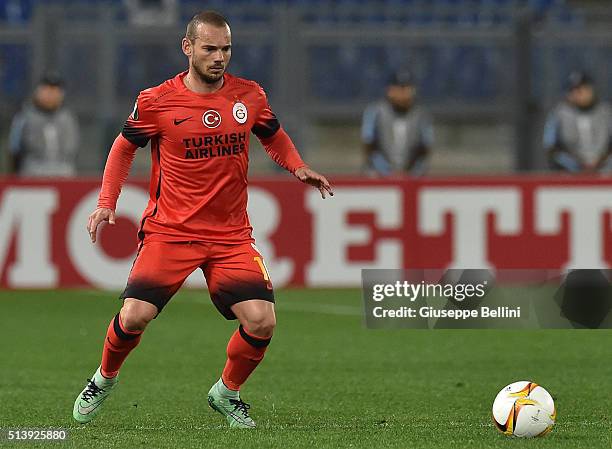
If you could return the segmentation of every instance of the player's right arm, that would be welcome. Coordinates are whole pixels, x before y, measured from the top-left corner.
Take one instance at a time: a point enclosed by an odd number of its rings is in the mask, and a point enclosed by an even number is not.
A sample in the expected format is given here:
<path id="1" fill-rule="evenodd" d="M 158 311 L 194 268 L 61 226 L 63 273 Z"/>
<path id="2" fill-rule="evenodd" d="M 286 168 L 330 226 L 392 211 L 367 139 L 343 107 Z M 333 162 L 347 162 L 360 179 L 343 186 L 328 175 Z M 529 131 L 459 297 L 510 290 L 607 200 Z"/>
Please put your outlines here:
<path id="1" fill-rule="evenodd" d="M 103 221 L 107 221 L 111 224 L 115 224 L 115 210 L 117 201 L 123 185 L 127 178 L 138 146 L 128 140 L 121 133 L 115 140 L 112 146 L 105 166 L 101 191 L 99 196 L 97 208 L 89 217 L 87 228 L 92 242 L 95 243 L 98 225 Z"/>
<path id="2" fill-rule="evenodd" d="M 121 132 L 115 140 L 109 153 L 105 167 L 101 189 L 96 210 L 89 217 L 87 227 L 92 243 L 96 242 L 97 228 L 101 222 L 107 221 L 111 224 L 115 224 L 115 214 L 116 204 L 123 185 L 127 179 L 137 148 L 146 146 L 151 137 L 155 136 L 158 129 L 155 116 L 150 99 L 150 91 L 146 90 L 140 93 L 132 112 L 126 121 Z"/>

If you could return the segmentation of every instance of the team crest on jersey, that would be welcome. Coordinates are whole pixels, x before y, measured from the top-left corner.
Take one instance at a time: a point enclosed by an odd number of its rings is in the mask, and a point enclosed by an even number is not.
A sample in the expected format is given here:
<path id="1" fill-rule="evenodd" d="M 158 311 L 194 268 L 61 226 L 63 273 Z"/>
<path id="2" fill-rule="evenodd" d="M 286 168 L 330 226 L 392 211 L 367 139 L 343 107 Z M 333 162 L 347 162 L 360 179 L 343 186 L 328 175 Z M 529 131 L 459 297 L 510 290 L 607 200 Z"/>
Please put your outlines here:
<path id="1" fill-rule="evenodd" d="M 248 115 L 247 109 L 245 105 L 241 102 L 236 102 L 233 107 L 232 113 L 234 118 L 239 124 L 243 124 L 247 121 Z"/>
<path id="2" fill-rule="evenodd" d="M 219 127 L 221 123 L 221 115 L 217 111 L 213 110 L 208 110 L 203 113 L 202 120 L 203 124 L 208 128 L 213 129 Z"/>

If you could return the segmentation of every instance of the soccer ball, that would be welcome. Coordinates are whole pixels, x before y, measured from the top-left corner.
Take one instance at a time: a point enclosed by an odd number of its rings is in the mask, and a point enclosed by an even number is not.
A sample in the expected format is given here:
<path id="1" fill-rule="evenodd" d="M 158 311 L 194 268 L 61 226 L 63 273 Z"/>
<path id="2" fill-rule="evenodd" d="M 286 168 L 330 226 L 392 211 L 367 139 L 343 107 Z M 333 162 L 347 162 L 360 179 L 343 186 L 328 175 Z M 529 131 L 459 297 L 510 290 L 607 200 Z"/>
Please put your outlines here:
<path id="1" fill-rule="evenodd" d="M 506 386 L 499 392 L 494 401 L 492 411 L 493 422 L 499 431 L 508 436 L 527 438 L 544 436 L 551 431 L 556 419 L 556 410 L 552 396 L 542 387 L 535 383 L 527 381 L 519 381 Z"/>

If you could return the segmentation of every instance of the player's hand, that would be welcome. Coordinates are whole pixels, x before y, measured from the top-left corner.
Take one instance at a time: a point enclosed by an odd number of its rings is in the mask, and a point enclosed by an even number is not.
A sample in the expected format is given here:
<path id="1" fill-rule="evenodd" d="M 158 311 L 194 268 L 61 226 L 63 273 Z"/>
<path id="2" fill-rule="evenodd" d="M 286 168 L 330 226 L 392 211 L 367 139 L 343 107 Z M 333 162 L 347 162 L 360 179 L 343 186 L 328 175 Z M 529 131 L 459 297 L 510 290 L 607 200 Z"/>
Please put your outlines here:
<path id="1" fill-rule="evenodd" d="M 108 221 L 110 225 L 115 225 L 115 214 L 114 210 L 106 208 L 97 208 L 89 217 L 88 222 L 87 229 L 91 239 L 92 243 L 96 243 L 96 239 L 97 229 L 99 224 L 104 221 Z"/>
<path id="2" fill-rule="evenodd" d="M 327 198 L 326 197 L 326 192 L 328 192 L 330 196 L 333 196 L 334 194 L 330 184 L 327 179 L 323 176 L 314 171 L 307 167 L 303 167 L 297 169 L 294 174 L 301 181 L 317 188 L 320 192 L 323 199 Z"/>

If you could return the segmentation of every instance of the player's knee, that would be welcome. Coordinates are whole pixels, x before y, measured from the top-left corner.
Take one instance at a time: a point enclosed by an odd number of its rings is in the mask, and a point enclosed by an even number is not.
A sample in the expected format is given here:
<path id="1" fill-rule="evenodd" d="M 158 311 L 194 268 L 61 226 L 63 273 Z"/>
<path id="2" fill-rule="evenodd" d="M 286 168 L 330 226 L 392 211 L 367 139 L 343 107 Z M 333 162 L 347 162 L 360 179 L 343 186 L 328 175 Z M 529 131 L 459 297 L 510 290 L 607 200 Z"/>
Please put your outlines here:
<path id="1" fill-rule="evenodd" d="M 151 320 L 148 316 L 137 312 L 130 308 L 126 312 L 123 308 L 120 314 L 121 322 L 127 331 L 143 331 Z"/>
<path id="2" fill-rule="evenodd" d="M 253 335 L 259 337 L 267 338 L 272 336 L 276 325 L 276 319 L 274 314 L 258 314 L 254 316 L 248 318 L 245 328 L 248 332 Z"/>
<path id="3" fill-rule="evenodd" d="M 121 324 L 129 331 L 141 331 L 145 329 L 147 325 L 157 314 L 157 308 L 153 305 L 143 301 L 126 299 L 120 313 Z"/>

